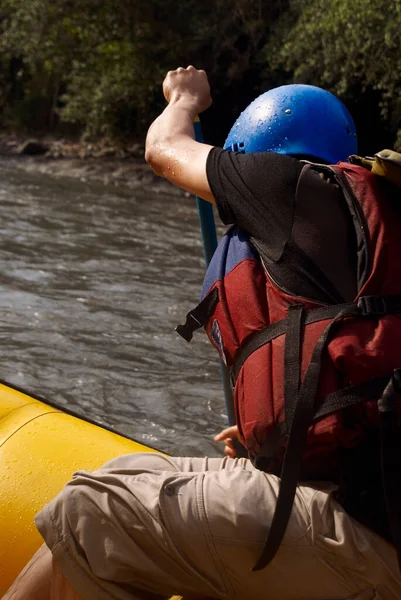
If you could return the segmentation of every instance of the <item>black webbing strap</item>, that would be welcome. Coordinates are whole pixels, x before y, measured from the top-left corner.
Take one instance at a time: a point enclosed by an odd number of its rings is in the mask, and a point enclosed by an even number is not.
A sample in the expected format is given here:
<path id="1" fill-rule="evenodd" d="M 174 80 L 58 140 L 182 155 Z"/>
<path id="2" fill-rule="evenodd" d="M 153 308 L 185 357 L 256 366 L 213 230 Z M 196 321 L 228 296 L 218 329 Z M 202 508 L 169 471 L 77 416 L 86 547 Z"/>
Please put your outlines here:
<path id="1" fill-rule="evenodd" d="M 237 354 L 235 362 L 231 372 L 235 382 L 244 363 L 250 355 L 264 345 L 270 342 L 274 339 L 286 333 L 288 325 L 288 317 L 269 325 L 262 330 L 252 335 L 248 340 L 241 348 Z M 305 315 L 303 321 L 305 325 L 324 320 L 333 319 L 339 313 L 342 308 L 348 307 L 352 307 L 356 315 L 358 310 L 355 303 L 346 303 L 348 304 L 333 305 L 321 307 L 305 311 Z"/>
<path id="2" fill-rule="evenodd" d="M 296 398 L 288 398 L 288 402 L 293 402 L 295 406 L 281 473 L 281 482 L 275 510 L 270 529 L 261 554 L 252 570 L 256 571 L 262 569 L 270 563 L 279 549 L 286 530 L 291 513 L 297 485 L 301 471 L 301 465 L 309 428 L 313 420 L 316 394 L 319 383 L 323 352 L 333 327 L 339 320 L 353 313 L 355 307 L 351 305 L 346 307 L 326 326 L 315 347 L 302 384 Z"/>
<path id="3" fill-rule="evenodd" d="M 375 378 L 354 386 L 350 386 L 336 391 L 329 394 L 320 402 L 319 406 L 315 406 L 312 424 L 331 414 L 349 407 L 368 401 L 376 401 L 382 395 L 385 388 L 389 381 L 389 376 L 383 376 L 385 377 Z M 269 472 L 269 460 L 276 456 L 278 451 L 283 445 L 287 437 L 288 429 L 285 421 L 281 421 L 272 428 L 257 455 L 253 456 L 252 461 L 256 468 Z"/>
<path id="4" fill-rule="evenodd" d="M 361 317 L 378 316 L 383 316 L 387 314 L 396 314 L 401 313 L 401 296 L 363 296 L 356 302 L 325 306 L 305 311 L 304 321 L 304 325 L 308 325 L 319 321 L 335 319 L 339 313 L 350 308 L 352 308 L 345 316 L 357 315 Z M 232 379 L 235 382 L 244 363 L 251 354 L 267 343 L 280 336 L 286 333 L 288 325 L 288 317 L 269 325 L 262 330 L 252 335 L 241 348 L 237 354 L 235 362 L 232 368 Z"/>
<path id="5" fill-rule="evenodd" d="M 317 408 L 315 402 L 315 410 L 313 418 L 313 423 L 330 414 L 365 401 L 377 401 L 377 398 L 381 396 L 389 380 L 389 376 L 375 378 L 354 386 L 349 386 L 331 393 L 327 395 Z M 286 422 L 283 421 L 276 424 L 269 433 L 258 454 L 252 459 L 255 466 L 261 470 L 265 470 L 266 459 L 270 459 L 275 456 L 279 449 L 283 445 L 286 438 L 287 429 Z"/>
<path id="6" fill-rule="evenodd" d="M 190 342 L 193 336 L 193 333 L 198 329 L 206 325 L 210 317 L 213 313 L 219 299 L 218 289 L 214 288 L 211 292 L 207 294 L 203 300 L 192 310 L 187 315 L 185 324 L 179 325 L 175 328 L 176 332 L 187 341 Z"/>
<path id="7" fill-rule="evenodd" d="M 381 433 L 381 455 L 383 484 L 387 513 L 394 545 L 397 552 L 399 565 L 401 570 L 401 446 L 397 420 L 397 397 L 401 392 L 401 369 L 396 369 L 378 403 L 380 417 Z"/>
<path id="8" fill-rule="evenodd" d="M 285 410 L 285 421 L 287 433 L 290 430 L 293 419 L 293 415 L 295 408 L 295 404 L 294 400 L 298 396 L 300 380 L 301 342 L 302 324 L 304 312 L 303 305 L 298 304 L 296 305 L 291 305 L 288 310 L 287 323 L 287 328 L 284 353 L 284 388 Z"/>
<path id="9" fill-rule="evenodd" d="M 377 398 L 381 396 L 390 378 L 386 375 L 385 377 L 375 378 L 354 386 L 350 386 L 329 394 L 325 398 L 319 406 L 315 407 L 314 422 L 330 414 L 365 401 L 377 401 Z"/>

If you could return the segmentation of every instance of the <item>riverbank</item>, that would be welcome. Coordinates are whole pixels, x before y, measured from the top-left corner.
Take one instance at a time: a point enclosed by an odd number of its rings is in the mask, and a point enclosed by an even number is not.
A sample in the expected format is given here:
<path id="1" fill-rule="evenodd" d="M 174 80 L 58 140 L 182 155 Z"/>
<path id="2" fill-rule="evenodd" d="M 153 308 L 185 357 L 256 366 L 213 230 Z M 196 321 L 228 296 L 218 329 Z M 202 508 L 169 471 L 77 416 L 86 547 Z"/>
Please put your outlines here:
<path id="1" fill-rule="evenodd" d="M 143 188 L 155 192 L 160 192 L 177 195 L 185 193 L 162 178 L 156 176 L 143 158 L 144 150 L 140 144 L 122 145 L 111 144 L 103 140 L 91 143 L 61 138 L 54 138 L 50 136 L 30 138 L 16 134 L 0 134 L 0 159 L 28 172 L 36 172 L 61 177 L 70 177 L 84 182 L 88 181 L 98 182 L 108 185 L 120 185 L 127 186 L 133 189 Z"/>

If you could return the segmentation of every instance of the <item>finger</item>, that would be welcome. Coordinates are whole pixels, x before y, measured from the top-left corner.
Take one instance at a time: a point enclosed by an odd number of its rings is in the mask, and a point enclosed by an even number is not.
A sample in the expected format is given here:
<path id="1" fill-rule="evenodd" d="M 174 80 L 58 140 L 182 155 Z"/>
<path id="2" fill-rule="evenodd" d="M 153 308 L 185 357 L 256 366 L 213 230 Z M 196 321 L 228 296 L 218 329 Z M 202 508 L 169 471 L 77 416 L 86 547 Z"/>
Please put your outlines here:
<path id="1" fill-rule="evenodd" d="M 168 103 L 170 99 L 170 87 L 169 83 L 165 81 L 163 85 L 163 93 L 165 98 Z"/>
<path id="2" fill-rule="evenodd" d="M 217 433 L 218 440 L 223 440 L 229 437 L 237 437 L 238 433 L 237 427 L 236 425 L 223 429 L 218 435 Z"/>
<path id="3" fill-rule="evenodd" d="M 236 450 L 231 448 L 225 447 L 224 451 L 225 455 L 229 457 L 230 458 L 236 458 L 237 454 Z"/>
<path id="4" fill-rule="evenodd" d="M 222 441 L 229 437 L 236 437 L 237 433 L 237 426 L 231 426 L 223 430 L 213 438 L 217 441 Z"/>

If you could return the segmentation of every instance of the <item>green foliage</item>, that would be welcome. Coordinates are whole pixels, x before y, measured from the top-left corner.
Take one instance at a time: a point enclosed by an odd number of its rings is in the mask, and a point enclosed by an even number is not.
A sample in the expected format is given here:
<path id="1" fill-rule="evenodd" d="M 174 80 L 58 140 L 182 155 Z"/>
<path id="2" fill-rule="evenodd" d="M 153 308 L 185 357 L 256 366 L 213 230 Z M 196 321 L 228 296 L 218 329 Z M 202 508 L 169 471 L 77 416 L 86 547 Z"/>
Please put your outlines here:
<path id="1" fill-rule="evenodd" d="M 56 114 L 65 121 L 81 124 L 87 136 L 132 134 L 142 138 L 151 119 L 164 104 L 161 94 L 161 82 L 167 70 L 191 63 L 207 69 L 212 79 L 224 89 L 239 85 L 265 35 L 265 23 L 273 12 L 275 1 L 267 9 L 263 0 L 187 0 L 181 3 L 170 0 L 101 0 L 23 0 L 2 0 L 0 23 L 0 52 L 4 57 L 4 68 L 15 59 L 21 63 L 18 78 L 12 73 L 7 101 L 13 108 L 14 119 L 24 124 L 29 120 L 36 126 L 46 127 L 41 110 L 33 120 L 31 106 L 47 106 L 49 123 Z"/>
<path id="2" fill-rule="evenodd" d="M 278 23 L 275 32 L 267 48 L 270 67 L 277 70 L 284 70 L 293 81 L 316 84 L 328 89 L 366 113 L 368 108 L 363 106 L 363 102 L 373 101 L 381 112 L 382 126 L 396 130 L 401 120 L 401 39 L 399 33 L 401 29 L 401 0 L 377 0 L 370 2 L 363 0 L 330 0 L 291 0 L 290 9 Z M 398 133 L 398 147 L 401 148 L 401 129 Z"/>
<path id="3" fill-rule="evenodd" d="M 142 139 L 150 122 L 164 105 L 160 85 L 167 70 L 191 64 L 206 70 L 210 77 L 215 101 L 214 120 L 209 129 L 214 135 L 214 142 L 221 142 L 238 113 L 262 90 L 291 81 L 300 81 L 325 87 L 344 99 L 356 116 L 360 129 L 365 130 L 368 123 L 373 141 L 389 140 L 392 145 L 397 137 L 401 149 L 401 85 L 401 0 L 352 0 L 242 0 L 136 0 L 0 0 L 0 122 L 48 131 L 62 121 L 81 130 L 86 136 L 131 137 Z"/>

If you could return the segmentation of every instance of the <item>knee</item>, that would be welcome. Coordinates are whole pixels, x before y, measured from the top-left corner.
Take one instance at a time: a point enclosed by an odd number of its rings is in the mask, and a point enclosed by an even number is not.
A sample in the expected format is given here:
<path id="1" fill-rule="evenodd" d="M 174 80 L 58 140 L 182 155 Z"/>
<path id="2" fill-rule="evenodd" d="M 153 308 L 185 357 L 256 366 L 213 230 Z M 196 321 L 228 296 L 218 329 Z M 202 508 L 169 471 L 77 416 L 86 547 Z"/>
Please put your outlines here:
<path id="1" fill-rule="evenodd" d="M 173 458 L 154 452 L 140 452 L 121 456 L 120 456 L 110 460 L 101 467 L 101 470 L 111 469 L 112 470 L 139 471 L 178 471 L 174 458 Z"/>

